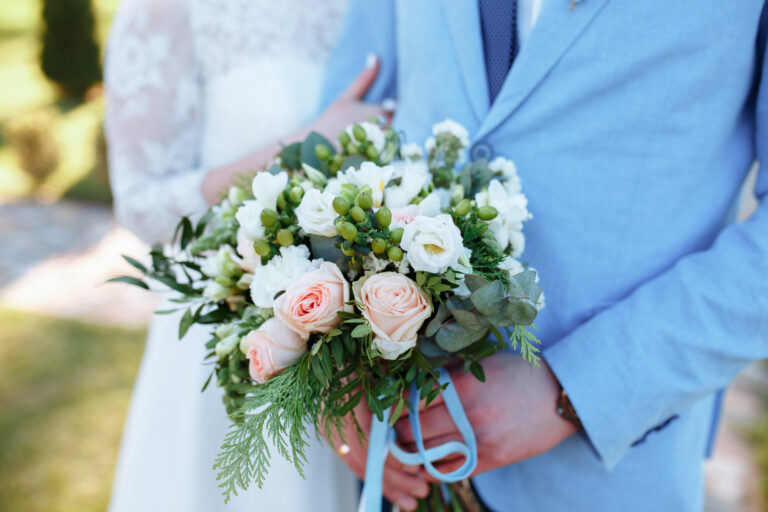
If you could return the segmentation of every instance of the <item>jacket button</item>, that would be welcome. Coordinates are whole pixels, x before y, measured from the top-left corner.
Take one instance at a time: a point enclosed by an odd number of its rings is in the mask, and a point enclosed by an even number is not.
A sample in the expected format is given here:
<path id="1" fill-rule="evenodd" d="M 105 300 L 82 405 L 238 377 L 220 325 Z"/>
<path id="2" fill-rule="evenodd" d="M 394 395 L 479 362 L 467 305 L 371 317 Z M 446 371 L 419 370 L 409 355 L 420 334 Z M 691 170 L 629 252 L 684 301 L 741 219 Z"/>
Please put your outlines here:
<path id="1" fill-rule="evenodd" d="M 471 147 L 470 154 L 472 160 L 477 160 L 481 159 L 490 160 L 493 155 L 493 151 L 492 147 L 488 144 L 483 142 L 478 142 Z"/>

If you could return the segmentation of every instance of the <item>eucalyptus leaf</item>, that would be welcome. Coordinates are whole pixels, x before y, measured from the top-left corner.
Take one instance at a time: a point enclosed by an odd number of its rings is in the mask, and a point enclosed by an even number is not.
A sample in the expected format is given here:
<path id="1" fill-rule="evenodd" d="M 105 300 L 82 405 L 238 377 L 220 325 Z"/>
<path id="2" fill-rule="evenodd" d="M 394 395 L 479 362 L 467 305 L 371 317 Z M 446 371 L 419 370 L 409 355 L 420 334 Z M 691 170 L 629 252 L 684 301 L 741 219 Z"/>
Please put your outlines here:
<path id="1" fill-rule="evenodd" d="M 450 355 L 450 353 L 439 346 L 435 341 L 433 337 L 419 337 L 417 348 L 425 357 L 431 358 L 446 357 Z M 417 367 L 413 366 L 414 370 Z M 410 375 L 410 368 L 409 373 Z"/>
<path id="2" fill-rule="evenodd" d="M 505 290 L 502 282 L 497 280 L 473 292 L 471 296 L 471 301 L 480 313 L 487 316 L 493 316 L 497 315 L 503 311 L 507 303 Z"/>
<path id="3" fill-rule="evenodd" d="M 425 331 L 426 336 L 429 337 L 434 336 L 440 328 L 443 322 L 450 317 L 450 312 L 447 307 L 443 304 L 441 304 L 438 309 L 435 315 L 432 319 L 428 324 Z"/>
<path id="4" fill-rule="evenodd" d="M 349 155 L 344 161 L 341 166 L 340 171 L 344 171 L 351 167 L 356 169 L 359 168 L 362 163 L 366 161 L 366 159 L 360 155 Z"/>
<path id="5" fill-rule="evenodd" d="M 319 170 L 323 168 L 323 162 L 316 156 L 315 147 L 318 145 L 326 145 L 332 156 L 336 153 L 331 142 L 322 135 L 313 131 L 308 136 L 301 145 L 300 157 L 302 164 L 306 164 L 314 168 Z"/>
<path id="6" fill-rule="evenodd" d="M 487 332 L 470 332 L 457 322 L 453 322 L 445 325 L 438 332 L 436 336 L 436 342 L 439 347 L 449 352 L 457 352 L 465 348 L 484 337 Z"/>
<path id="7" fill-rule="evenodd" d="M 300 142 L 296 142 L 284 147 L 281 151 L 279 155 L 283 165 L 287 168 L 293 170 L 297 170 L 301 168 L 301 153 L 302 145 Z"/>
<path id="8" fill-rule="evenodd" d="M 507 306 L 506 311 L 507 316 L 517 325 L 531 325 L 537 316 L 537 310 L 532 304 L 525 300 L 516 299 L 512 299 Z"/>
<path id="9" fill-rule="evenodd" d="M 467 274 L 464 279 L 465 284 L 470 291 L 470 292 L 474 292 L 487 285 L 491 282 L 487 279 L 477 274 Z"/>

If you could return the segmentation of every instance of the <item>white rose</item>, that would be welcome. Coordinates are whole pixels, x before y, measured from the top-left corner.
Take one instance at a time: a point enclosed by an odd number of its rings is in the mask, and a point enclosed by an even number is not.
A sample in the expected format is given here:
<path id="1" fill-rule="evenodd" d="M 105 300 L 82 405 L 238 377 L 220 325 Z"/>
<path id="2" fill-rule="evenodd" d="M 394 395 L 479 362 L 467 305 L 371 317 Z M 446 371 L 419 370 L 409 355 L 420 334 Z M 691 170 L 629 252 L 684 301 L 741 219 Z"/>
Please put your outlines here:
<path id="1" fill-rule="evenodd" d="M 261 221 L 260 216 L 264 208 L 260 202 L 255 200 L 250 200 L 244 202 L 239 208 L 235 216 L 245 237 L 252 241 L 263 239 L 265 235 L 265 229 Z"/>
<path id="2" fill-rule="evenodd" d="M 454 289 L 452 292 L 459 296 L 468 296 L 472 294 L 465 283 L 465 276 L 472 273 L 473 269 L 471 263 L 471 250 L 465 247 L 462 254 L 459 258 L 457 264 L 452 267 L 453 270 L 457 272 L 457 280 L 458 288 Z"/>
<path id="3" fill-rule="evenodd" d="M 376 149 L 380 153 L 382 152 L 386 143 L 386 138 L 379 125 L 367 121 L 365 122 L 358 123 L 364 130 L 366 134 L 366 138 Z M 347 133 L 353 141 L 356 141 L 353 131 L 354 125 L 349 125 L 346 129 Z"/>
<path id="4" fill-rule="evenodd" d="M 283 172 L 273 175 L 268 172 L 260 172 L 254 178 L 252 184 L 252 190 L 256 201 L 263 209 L 268 208 L 276 211 L 277 196 L 283 192 L 288 182 L 288 177 L 287 173 Z"/>
<path id="5" fill-rule="evenodd" d="M 442 201 L 438 194 L 433 192 L 423 198 L 419 204 L 421 208 L 422 215 L 429 217 L 433 217 L 438 215 L 441 211 Z"/>
<path id="6" fill-rule="evenodd" d="M 310 261 L 309 249 L 303 245 L 297 246 L 281 247 L 279 255 L 274 257 L 266 264 L 255 269 L 250 287 L 252 301 L 257 306 L 263 308 L 272 308 L 275 297 L 279 292 L 283 291 L 300 277 L 309 272 L 319 267 L 321 260 Z"/>
<path id="7" fill-rule="evenodd" d="M 403 236 L 400 245 L 407 254 L 409 262 L 413 269 L 439 274 L 448 268 L 457 265 L 458 261 L 464 250 L 462 237 L 460 232 L 449 215 L 442 214 L 435 217 L 418 216 L 411 222 L 405 226 Z"/>
<path id="8" fill-rule="evenodd" d="M 309 234 L 331 237 L 336 236 L 336 231 L 334 225 L 334 220 L 339 216 L 333 208 L 332 203 L 334 199 L 334 195 L 329 192 L 321 192 L 315 188 L 306 192 L 300 204 L 295 211 L 299 226 Z"/>
<path id="9" fill-rule="evenodd" d="M 352 184 L 359 188 L 363 186 L 367 185 L 372 189 L 373 208 L 378 208 L 383 204 L 384 190 L 394 173 L 394 168 L 390 165 L 380 167 L 371 162 L 363 162 L 359 169 L 350 168 L 337 176 L 341 184 L 346 183 Z"/>
<path id="10" fill-rule="evenodd" d="M 394 166 L 394 173 L 401 178 L 401 185 L 389 187 L 384 189 L 384 203 L 390 208 L 396 208 L 408 205 L 421 191 L 431 180 L 431 177 L 426 163 L 422 162 L 397 162 Z"/>

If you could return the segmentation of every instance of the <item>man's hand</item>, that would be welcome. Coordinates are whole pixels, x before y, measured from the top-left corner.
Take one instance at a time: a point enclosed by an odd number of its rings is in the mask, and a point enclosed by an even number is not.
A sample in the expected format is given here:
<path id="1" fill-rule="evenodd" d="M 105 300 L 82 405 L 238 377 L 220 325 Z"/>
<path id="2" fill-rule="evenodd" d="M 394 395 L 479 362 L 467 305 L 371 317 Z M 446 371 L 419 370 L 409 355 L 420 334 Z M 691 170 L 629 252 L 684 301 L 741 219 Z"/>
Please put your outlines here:
<path id="1" fill-rule="evenodd" d="M 474 376 L 460 372 L 452 373 L 453 381 L 465 411 L 476 435 L 478 448 L 478 466 L 475 473 L 481 473 L 531 457 L 549 450 L 576 431 L 576 427 L 559 416 L 556 411 L 556 403 L 559 393 L 558 382 L 545 362 L 540 368 L 532 367 L 515 354 L 501 353 L 483 361 L 486 378 L 486 383 L 479 382 Z M 423 438 L 427 448 L 442 444 L 448 441 L 461 439 L 441 398 L 437 398 L 420 416 Z M 408 418 L 405 414 L 395 425 L 398 441 L 408 451 L 416 451 Z M 435 464 L 436 470 L 446 473 L 459 468 L 465 459 L 457 455 L 452 459 L 447 459 Z"/>
<path id="2" fill-rule="evenodd" d="M 416 509 L 418 499 L 426 497 L 429 491 L 428 484 L 423 476 L 419 476 L 420 466 L 405 466 L 390 455 L 387 459 L 383 477 L 383 492 L 387 499 L 396 504 L 402 511 L 412 511 Z M 345 418 L 346 424 L 344 431 L 344 443 L 337 438 L 329 439 L 340 459 L 345 462 L 360 479 L 365 479 L 367 452 L 367 437 L 370 433 L 372 415 L 364 401 L 357 406 L 353 412 L 366 435 L 366 439 L 363 444 L 359 443 L 356 429 L 352 417 Z"/>

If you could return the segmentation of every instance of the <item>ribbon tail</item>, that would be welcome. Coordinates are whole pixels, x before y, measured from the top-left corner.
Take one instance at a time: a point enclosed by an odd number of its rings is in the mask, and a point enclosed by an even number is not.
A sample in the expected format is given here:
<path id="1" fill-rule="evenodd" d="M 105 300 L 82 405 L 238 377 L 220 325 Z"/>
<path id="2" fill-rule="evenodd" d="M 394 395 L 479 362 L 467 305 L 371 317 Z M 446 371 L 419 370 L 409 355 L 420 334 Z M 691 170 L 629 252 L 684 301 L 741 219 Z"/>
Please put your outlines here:
<path id="1" fill-rule="evenodd" d="M 389 451 L 390 438 L 390 429 L 388 425 L 390 414 L 389 409 L 384 412 L 381 422 L 374 414 L 369 437 L 365 479 L 358 512 L 380 512 L 382 506 L 384 465 Z"/>

